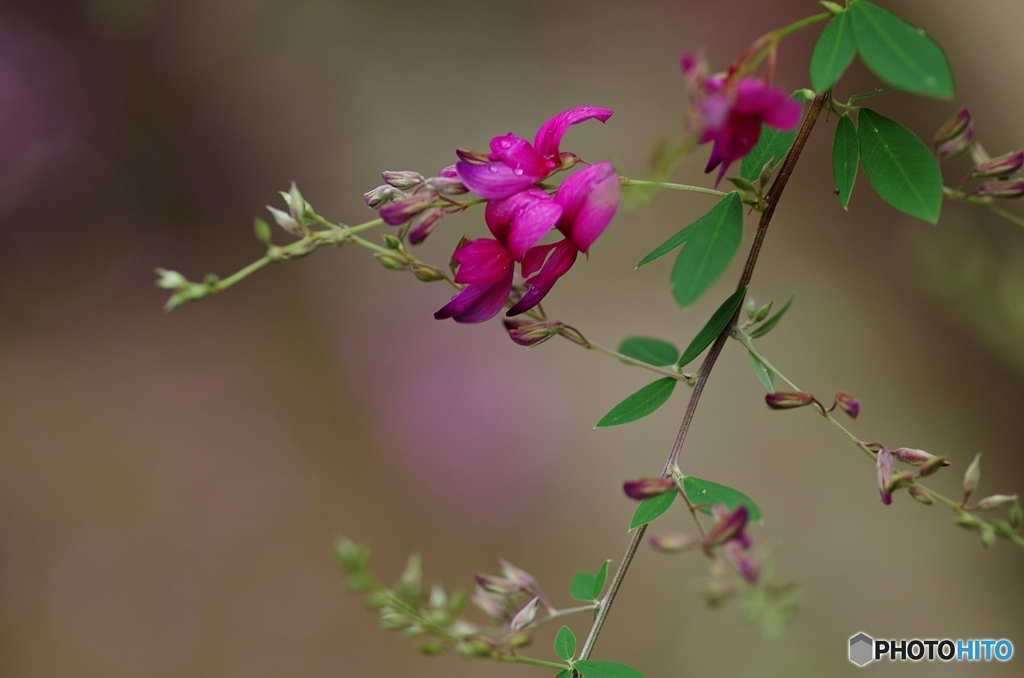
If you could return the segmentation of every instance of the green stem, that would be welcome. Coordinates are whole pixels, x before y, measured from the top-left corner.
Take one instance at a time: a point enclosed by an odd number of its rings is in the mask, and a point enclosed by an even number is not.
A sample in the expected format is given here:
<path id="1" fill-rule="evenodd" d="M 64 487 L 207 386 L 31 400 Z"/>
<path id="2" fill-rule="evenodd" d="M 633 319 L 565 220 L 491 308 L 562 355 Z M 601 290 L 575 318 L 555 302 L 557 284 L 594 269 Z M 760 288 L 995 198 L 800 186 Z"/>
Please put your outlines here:
<path id="1" fill-rule="evenodd" d="M 993 204 L 972 199 L 967 199 L 972 203 L 981 205 L 991 212 L 1012 223 L 1023 228 L 1024 228 L 1024 219 L 1001 208 Z"/>
<path id="2" fill-rule="evenodd" d="M 720 197 L 725 197 L 729 193 L 697 186 L 673 183 L 632 179 L 625 177 L 620 177 L 620 183 L 624 186 L 632 186 L 660 188 L 698 193 Z"/>
<path id="3" fill-rule="evenodd" d="M 674 379 L 692 384 L 694 377 L 690 375 L 665 367 L 656 366 L 620 353 L 583 339 L 585 343 L 578 344 L 588 349 L 617 359 L 628 364 L 643 368 Z"/>
<path id="4" fill-rule="evenodd" d="M 776 42 L 797 31 L 818 22 L 833 18 L 831 13 L 826 12 L 821 14 L 811 16 L 795 22 L 789 25 L 775 31 L 771 34 Z"/>
<path id="5" fill-rule="evenodd" d="M 597 603 L 587 605 L 551 611 L 546 617 L 536 620 L 524 628 L 535 628 L 556 619 L 584 612 L 592 611 L 596 609 Z"/>
<path id="6" fill-rule="evenodd" d="M 499 658 L 505 662 L 526 664 L 544 667 L 563 671 L 572 669 L 569 664 L 563 664 L 526 657 L 514 655 L 504 655 Z"/>

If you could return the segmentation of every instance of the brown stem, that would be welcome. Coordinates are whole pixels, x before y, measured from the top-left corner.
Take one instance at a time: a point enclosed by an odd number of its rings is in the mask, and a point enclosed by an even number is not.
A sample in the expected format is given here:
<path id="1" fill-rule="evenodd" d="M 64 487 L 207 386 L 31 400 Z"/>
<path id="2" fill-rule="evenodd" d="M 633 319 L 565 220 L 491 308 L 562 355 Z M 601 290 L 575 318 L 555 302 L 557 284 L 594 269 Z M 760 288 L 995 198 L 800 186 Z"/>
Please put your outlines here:
<path id="1" fill-rule="evenodd" d="M 807 141 L 820 112 L 831 95 L 830 89 L 815 98 L 806 114 L 793 143 L 782 164 L 765 198 L 767 206 L 761 217 L 743 272 L 737 285 L 737 290 L 747 286 L 750 282 L 769 225 L 776 207 Z M 667 478 L 675 466 L 704 387 L 725 343 L 728 339 L 736 320 L 735 314 L 732 320 L 716 339 L 699 370 L 689 402 L 671 451 L 661 474 Z M 591 652 L 633 558 L 646 531 L 646 525 L 642 525 L 634 532 L 625 554 L 599 607 L 589 634 L 580 653 L 579 659 L 587 659 Z"/>

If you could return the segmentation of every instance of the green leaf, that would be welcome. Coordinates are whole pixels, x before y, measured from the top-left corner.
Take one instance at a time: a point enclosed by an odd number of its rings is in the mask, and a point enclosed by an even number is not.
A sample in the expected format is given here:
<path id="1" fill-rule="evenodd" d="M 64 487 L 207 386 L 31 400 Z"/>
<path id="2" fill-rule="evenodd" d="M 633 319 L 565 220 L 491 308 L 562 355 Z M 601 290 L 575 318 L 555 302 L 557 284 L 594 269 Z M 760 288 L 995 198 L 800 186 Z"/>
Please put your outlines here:
<path id="1" fill-rule="evenodd" d="M 938 221 L 943 197 L 941 174 L 936 160 L 927 147 L 914 133 L 901 125 L 864 107 L 859 113 L 858 124 L 858 134 L 862 164 L 869 183 L 878 195 L 894 207 L 913 216 L 932 223 Z"/>
<path id="2" fill-rule="evenodd" d="M 603 590 L 607 577 L 608 568 L 610 561 L 606 560 L 602 565 L 596 576 L 593 591 L 593 597 L 595 600 L 600 598 L 601 593 Z"/>
<path id="3" fill-rule="evenodd" d="M 818 38 L 810 60 L 810 75 L 812 86 L 817 92 L 823 92 L 834 85 L 842 75 L 851 62 L 855 54 L 856 46 L 849 11 L 844 11 L 833 17 Z"/>
<path id="4" fill-rule="evenodd" d="M 585 678 L 644 678 L 642 674 L 635 669 L 625 664 L 616 662 L 597 660 L 581 660 L 574 663 L 575 669 Z"/>
<path id="5" fill-rule="evenodd" d="M 913 93 L 946 99 L 952 98 L 954 93 L 953 77 L 945 54 L 940 46 L 924 32 L 882 8 L 865 0 L 859 0 L 850 4 L 851 20 L 857 48 L 865 64 L 883 81 L 897 88 Z"/>
<path id="6" fill-rule="evenodd" d="M 673 364 L 679 357 L 678 349 L 671 343 L 655 338 L 633 336 L 625 339 L 618 348 L 618 352 L 629 357 L 657 366 L 664 366 Z"/>
<path id="7" fill-rule="evenodd" d="M 566 626 L 562 626 L 557 633 L 554 642 L 554 649 L 557 656 L 566 661 L 571 661 L 575 654 L 577 645 L 576 639 L 570 628 Z"/>
<path id="8" fill-rule="evenodd" d="M 596 599 L 592 595 L 594 586 L 596 579 L 596 575 L 583 571 L 577 571 L 570 583 L 570 595 L 577 600 L 587 602 L 591 602 Z"/>
<path id="9" fill-rule="evenodd" d="M 765 366 L 763 362 L 752 353 L 748 353 L 752 367 L 757 378 L 769 393 L 775 392 L 775 385 L 773 375 L 769 369 Z"/>
<path id="10" fill-rule="evenodd" d="M 677 496 L 677 492 L 673 491 L 643 500 L 637 507 L 631 520 L 629 529 L 631 530 L 648 523 L 656 519 L 662 515 L 671 507 Z"/>
<path id="11" fill-rule="evenodd" d="M 832 149 L 832 166 L 835 185 L 838 190 L 838 196 L 843 210 L 847 209 L 856 177 L 859 160 L 859 143 L 856 126 L 848 114 L 844 114 L 838 118 Z"/>
<path id="12" fill-rule="evenodd" d="M 753 522 L 759 522 L 763 519 L 760 509 L 751 499 L 741 492 L 720 484 L 690 476 L 685 476 L 683 482 L 683 487 L 687 497 L 692 504 L 722 504 L 731 510 L 742 503 L 747 507 L 749 520 Z M 712 513 L 709 507 L 702 507 L 701 511 L 707 514 Z"/>
<path id="13" fill-rule="evenodd" d="M 557 674 L 554 678 L 571 678 L 572 674 L 572 670 L 566 669 Z"/>
<path id="14" fill-rule="evenodd" d="M 746 292 L 746 286 L 732 294 L 716 311 L 687 347 L 677 365 L 681 368 L 689 363 L 704 351 L 726 327 L 741 304 Z"/>
<path id="15" fill-rule="evenodd" d="M 723 198 L 708 212 L 676 233 L 646 256 L 637 264 L 638 268 L 667 254 L 687 242 L 690 237 L 700 230 L 721 220 L 731 204 L 730 198 L 736 193 L 733 192 Z"/>
<path id="16" fill-rule="evenodd" d="M 596 428 L 616 426 L 632 422 L 647 416 L 654 412 L 668 400 L 676 386 L 677 380 L 671 377 L 665 377 L 645 386 L 618 404 L 610 411 L 596 424 Z"/>
<path id="17" fill-rule="evenodd" d="M 763 336 L 771 331 L 789 309 L 795 298 L 795 294 L 793 294 L 780 310 L 770 317 L 766 321 L 749 332 L 750 338 L 757 338 Z"/>
<path id="18" fill-rule="evenodd" d="M 685 246 L 675 261 L 670 278 L 670 287 L 678 303 L 684 308 L 688 308 L 713 285 L 726 270 L 739 248 L 743 233 L 743 209 L 739 193 L 734 191 L 724 198 L 703 217 L 693 224 L 694 232 L 689 235 Z"/>
<path id="19" fill-rule="evenodd" d="M 796 130 L 786 131 L 781 131 L 763 124 L 761 130 L 758 141 L 754 148 L 742 159 L 740 169 L 740 177 L 751 182 L 757 181 L 765 164 L 772 158 L 775 166 L 781 163 L 796 137 Z"/>

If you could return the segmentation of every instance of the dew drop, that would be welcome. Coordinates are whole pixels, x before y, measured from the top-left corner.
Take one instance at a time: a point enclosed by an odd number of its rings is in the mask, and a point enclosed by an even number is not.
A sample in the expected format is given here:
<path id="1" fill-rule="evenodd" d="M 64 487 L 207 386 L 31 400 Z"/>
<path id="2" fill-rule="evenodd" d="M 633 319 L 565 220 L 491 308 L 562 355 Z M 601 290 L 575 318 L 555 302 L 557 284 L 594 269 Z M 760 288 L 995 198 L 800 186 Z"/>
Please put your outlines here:
<path id="1" fill-rule="evenodd" d="M 493 163 L 489 164 L 489 171 L 492 173 L 497 173 L 499 168 L 498 169 L 497 163 Z"/>
<path id="2" fill-rule="evenodd" d="M 879 130 L 876 128 L 875 128 L 872 130 L 876 133 L 878 133 Z"/>
<path id="3" fill-rule="evenodd" d="M 916 29 L 918 34 L 923 36 L 926 35 L 926 32 L 924 28 L 923 27 L 919 27 Z"/>
<path id="4" fill-rule="evenodd" d="M 524 171 L 520 168 L 516 168 L 513 170 L 513 174 L 517 176 L 522 176 Z"/>

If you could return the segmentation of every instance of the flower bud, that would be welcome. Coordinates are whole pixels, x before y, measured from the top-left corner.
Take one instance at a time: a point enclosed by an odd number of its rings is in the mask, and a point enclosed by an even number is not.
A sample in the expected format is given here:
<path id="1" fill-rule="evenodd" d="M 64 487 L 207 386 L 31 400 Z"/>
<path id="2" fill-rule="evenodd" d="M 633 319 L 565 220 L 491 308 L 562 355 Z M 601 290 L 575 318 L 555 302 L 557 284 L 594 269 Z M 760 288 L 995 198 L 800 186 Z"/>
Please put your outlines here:
<path id="1" fill-rule="evenodd" d="M 973 136 L 973 123 L 968 109 L 964 106 L 938 130 L 933 139 L 933 146 L 940 161 L 959 155 L 967 149 Z"/>
<path id="2" fill-rule="evenodd" d="M 912 498 L 925 505 L 930 505 L 934 502 L 927 493 L 927 492 L 917 485 L 910 485 L 908 488 L 908 492 Z"/>
<path id="3" fill-rule="evenodd" d="M 749 558 L 740 544 L 734 541 L 729 543 L 726 547 L 726 553 L 730 560 L 745 580 L 752 584 L 756 584 L 759 574 L 759 569 L 752 559 Z"/>
<path id="4" fill-rule="evenodd" d="M 971 193 L 974 195 L 992 198 L 1015 198 L 1024 195 L 1024 179 L 1000 180 L 996 179 L 983 182 Z"/>
<path id="5" fill-rule="evenodd" d="M 281 192 L 282 197 L 289 208 L 289 213 L 295 221 L 301 224 L 305 224 L 305 217 L 307 213 L 312 211 L 312 207 L 305 201 L 296 185 L 293 181 L 289 192 Z"/>
<path id="6" fill-rule="evenodd" d="M 560 321 L 548 321 L 536 323 L 506 319 L 503 323 L 511 339 L 517 344 L 528 347 L 536 346 L 561 333 L 565 326 Z"/>
<path id="7" fill-rule="evenodd" d="M 769 301 L 768 303 L 760 308 L 755 315 L 753 319 L 754 323 L 758 323 L 766 319 L 771 310 L 773 305 L 773 301 Z"/>
<path id="8" fill-rule="evenodd" d="M 409 558 L 405 569 L 402 574 L 398 583 L 395 588 L 397 593 L 402 596 L 411 599 L 418 599 L 422 594 L 422 577 L 421 556 L 417 553 L 412 553 Z"/>
<path id="9" fill-rule="evenodd" d="M 413 245 L 417 245 L 421 244 L 445 215 L 444 207 L 432 207 L 421 212 L 413 217 L 410 223 L 410 229 L 408 233 L 409 242 Z"/>
<path id="10" fill-rule="evenodd" d="M 661 495 L 677 489 L 675 481 L 669 478 L 660 477 L 662 478 L 647 478 L 623 482 L 623 489 L 626 495 L 631 498 L 640 501 L 652 497 Z"/>
<path id="11" fill-rule="evenodd" d="M 369 207 L 376 209 L 386 204 L 396 197 L 403 195 L 392 187 L 385 185 L 381 185 L 367 192 L 363 195 L 365 201 Z"/>
<path id="12" fill-rule="evenodd" d="M 654 535 L 649 538 L 649 542 L 654 549 L 663 553 L 679 553 L 693 548 L 699 545 L 700 541 L 696 537 L 683 533 L 673 533 L 665 535 Z"/>
<path id="13" fill-rule="evenodd" d="M 288 213 L 267 205 L 266 207 L 271 213 L 274 219 L 278 225 L 291 234 L 297 237 L 303 237 L 307 231 L 306 227 L 301 224 Z"/>
<path id="14" fill-rule="evenodd" d="M 445 279 L 446 275 L 440 270 L 432 266 L 418 263 L 415 263 L 408 266 L 418 280 L 425 282 L 432 282 Z"/>
<path id="15" fill-rule="evenodd" d="M 1000 521 L 993 521 L 992 526 L 996 534 L 1001 537 L 1008 539 L 1012 539 L 1012 535 L 1014 534 L 1014 529 L 1010 524 L 1005 521 Z"/>
<path id="16" fill-rule="evenodd" d="M 890 495 L 894 492 L 910 485 L 914 479 L 914 474 L 908 471 L 903 471 L 890 476 L 886 483 L 886 490 Z"/>
<path id="17" fill-rule="evenodd" d="M 902 447 L 892 451 L 893 456 L 900 461 L 912 465 L 918 466 L 936 458 L 936 456 L 919 449 Z M 949 465 L 949 462 L 944 462 L 943 465 Z"/>
<path id="18" fill-rule="evenodd" d="M 948 466 L 951 464 L 943 457 L 939 456 L 935 456 L 923 463 L 918 472 L 918 477 L 926 477 L 933 474 L 940 468 L 944 466 Z"/>
<path id="19" fill-rule="evenodd" d="M 412 624 L 412 620 L 404 614 L 394 611 L 390 608 L 385 608 L 379 619 L 380 626 L 389 630 L 402 630 L 406 629 Z"/>
<path id="20" fill-rule="evenodd" d="M 1007 519 L 1009 524 L 1015 529 L 1020 526 L 1024 517 L 1024 511 L 1019 503 L 1015 502 L 1010 508 L 1007 513 Z"/>
<path id="21" fill-rule="evenodd" d="M 456 165 L 452 164 L 452 165 L 447 166 L 439 171 L 438 176 L 444 178 L 458 178 L 459 176 L 457 170 Z"/>
<path id="22" fill-rule="evenodd" d="M 157 286 L 164 289 L 175 290 L 190 283 L 183 275 L 176 271 L 158 268 L 154 271 L 158 274 Z"/>
<path id="23" fill-rule="evenodd" d="M 980 459 L 981 453 L 977 453 L 965 471 L 963 482 L 964 499 L 966 500 L 976 489 L 980 480 Z"/>
<path id="24" fill-rule="evenodd" d="M 773 155 L 763 166 L 759 174 L 758 183 L 759 190 L 763 191 L 770 179 L 776 166 L 776 159 Z"/>
<path id="25" fill-rule="evenodd" d="M 431 189 L 439 193 L 446 195 L 459 195 L 467 193 L 468 189 L 464 184 L 461 179 L 457 176 L 453 177 L 435 177 L 426 180 L 426 185 Z"/>
<path id="26" fill-rule="evenodd" d="M 984 546 L 990 548 L 993 546 L 996 540 L 996 536 L 995 532 L 991 526 L 985 523 L 981 523 L 979 531 L 981 540 Z"/>
<path id="27" fill-rule="evenodd" d="M 426 656 L 431 656 L 439 654 L 443 651 L 443 646 L 436 641 L 430 640 L 428 641 L 424 641 L 417 645 L 417 651 Z"/>
<path id="28" fill-rule="evenodd" d="M 513 618 L 510 623 L 510 626 L 513 631 L 519 631 L 533 622 L 536 616 L 539 602 L 539 597 L 534 597 L 531 601 L 524 606 Z"/>
<path id="29" fill-rule="evenodd" d="M 787 409 L 796 408 L 809 405 L 815 401 L 814 396 L 806 392 L 774 392 L 766 395 L 765 399 L 768 406 L 773 409 Z"/>
<path id="30" fill-rule="evenodd" d="M 975 178 L 998 177 L 1007 177 L 1024 167 L 1024 150 L 1015 151 L 1003 155 L 977 164 L 971 171 L 971 176 Z"/>
<path id="31" fill-rule="evenodd" d="M 519 592 L 519 587 L 513 582 L 504 578 L 479 573 L 474 576 L 477 582 L 485 591 L 503 596 Z"/>
<path id="32" fill-rule="evenodd" d="M 978 508 L 986 511 L 991 510 L 1017 502 L 1017 495 L 1007 495 L 998 494 L 994 495 L 991 495 L 982 499 L 978 503 Z"/>
<path id="33" fill-rule="evenodd" d="M 383 171 L 382 178 L 386 184 L 399 189 L 408 189 L 416 187 L 424 182 L 424 178 L 421 174 L 411 171 Z"/>
<path id="34" fill-rule="evenodd" d="M 748 521 L 748 511 L 745 505 L 740 504 L 732 511 L 727 513 L 712 526 L 706 534 L 703 544 L 706 551 L 715 546 L 723 544 L 734 539 L 740 539 L 744 536 L 744 530 Z"/>
<path id="35" fill-rule="evenodd" d="M 258 217 L 254 219 L 254 232 L 257 239 L 260 243 L 266 247 L 269 247 L 272 243 L 272 234 L 271 229 L 265 220 Z"/>
<path id="36" fill-rule="evenodd" d="M 488 592 L 481 586 L 478 585 L 471 599 L 473 603 L 479 607 L 485 614 L 495 619 L 502 619 L 505 615 L 506 608 L 504 602 L 495 595 Z"/>
<path id="37" fill-rule="evenodd" d="M 754 318 L 757 310 L 755 299 L 752 296 L 747 298 L 745 309 L 746 316 L 751 320 Z"/>
<path id="38" fill-rule="evenodd" d="M 374 256 L 384 267 L 390 270 L 407 270 L 410 266 L 406 260 L 400 257 L 381 253 L 375 253 Z"/>
<path id="39" fill-rule="evenodd" d="M 855 398 L 844 392 L 838 392 L 835 397 L 837 406 L 844 411 L 849 416 L 854 419 L 856 419 L 859 413 L 859 401 Z"/>
<path id="40" fill-rule="evenodd" d="M 490 153 L 466 149 L 456 148 L 456 154 L 460 160 L 468 163 L 477 164 L 485 164 L 491 161 Z"/>
<path id="41" fill-rule="evenodd" d="M 528 646 L 532 641 L 532 635 L 527 631 L 522 631 L 520 632 L 512 633 L 505 636 L 504 640 L 510 646 L 515 648 Z"/>
<path id="42" fill-rule="evenodd" d="M 969 530 L 979 530 L 982 523 L 979 519 L 967 513 L 961 513 L 953 521 L 954 525 Z"/>
<path id="43" fill-rule="evenodd" d="M 396 226 L 406 223 L 414 216 L 427 209 L 436 200 L 436 194 L 430 191 L 424 191 L 401 199 L 384 206 L 380 210 L 380 215 L 383 220 L 390 225 Z"/>
<path id="44" fill-rule="evenodd" d="M 498 559 L 497 563 L 504 577 L 515 586 L 518 591 L 539 591 L 539 584 L 533 576 L 521 569 L 502 559 Z"/>
<path id="45" fill-rule="evenodd" d="M 888 488 L 889 481 L 892 475 L 893 470 L 892 459 L 892 453 L 884 447 L 878 451 L 876 458 L 876 472 L 877 482 L 882 502 L 886 505 L 890 505 L 892 501 L 891 494 Z"/>

